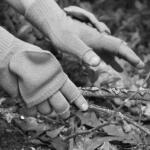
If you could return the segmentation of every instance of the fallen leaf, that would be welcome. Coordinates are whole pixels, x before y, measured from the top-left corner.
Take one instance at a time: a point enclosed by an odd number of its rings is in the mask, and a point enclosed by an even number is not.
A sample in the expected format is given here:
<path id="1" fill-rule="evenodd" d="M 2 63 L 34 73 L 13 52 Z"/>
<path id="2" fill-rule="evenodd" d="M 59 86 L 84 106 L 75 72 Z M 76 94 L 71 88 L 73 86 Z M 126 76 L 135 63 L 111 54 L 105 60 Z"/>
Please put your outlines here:
<path id="1" fill-rule="evenodd" d="M 25 132 L 31 132 L 29 131 L 34 132 L 35 132 L 35 135 L 34 136 L 36 137 L 43 133 L 44 132 L 50 129 L 50 126 L 47 124 L 41 122 L 39 123 L 36 118 L 32 117 L 29 117 L 20 119 L 19 118 L 14 120 L 15 121 L 15 125 L 17 125 L 21 130 Z"/>
<path id="2" fill-rule="evenodd" d="M 118 141 L 121 141 L 125 143 L 136 144 L 141 142 L 141 140 L 139 134 L 133 130 L 128 133 L 126 133 L 124 132 L 122 127 L 117 125 L 111 125 L 103 127 L 104 131 L 110 136 L 112 136 L 118 138 Z"/>
<path id="3" fill-rule="evenodd" d="M 116 125 L 111 125 L 103 127 L 103 130 L 109 135 L 114 136 L 118 136 L 119 138 L 119 136 L 123 137 L 125 135 L 121 127 Z"/>
<path id="4" fill-rule="evenodd" d="M 117 150 L 117 148 L 109 143 L 110 142 L 104 142 L 104 144 L 98 149 L 101 150 Z"/>
<path id="5" fill-rule="evenodd" d="M 60 138 L 56 138 L 52 140 L 51 143 L 53 147 L 57 150 L 67 150 L 68 148 L 68 143 L 64 141 L 63 142 Z"/>
<path id="6" fill-rule="evenodd" d="M 96 112 L 88 112 L 82 113 L 84 112 L 78 112 L 76 115 L 80 118 L 81 122 L 82 125 L 86 125 L 92 127 L 96 127 L 96 126 L 101 124 L 101 123 L 97 117 L 95 113 Z"/>
<path id="7" fill-rule="evenodd" d="M 51 138 L 56 138 L 64 128 L 64 126 L 63 126 L 61 127 L 60 127 L 56 129 L 51 131 L 47 131 L 46 134 L 48 136 Z"/>

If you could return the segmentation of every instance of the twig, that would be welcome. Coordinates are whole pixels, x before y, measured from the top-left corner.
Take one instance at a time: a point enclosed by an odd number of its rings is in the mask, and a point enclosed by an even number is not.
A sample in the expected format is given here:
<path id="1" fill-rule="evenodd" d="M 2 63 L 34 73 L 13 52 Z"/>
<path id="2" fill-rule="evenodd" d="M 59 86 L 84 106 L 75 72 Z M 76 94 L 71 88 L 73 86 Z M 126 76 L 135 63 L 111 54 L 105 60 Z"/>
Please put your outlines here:
<path id="1" fill-rule="evenodd" d="M 132 99 L 136 100 L 140 100 L 149 101 L 150 103 L 150 89 L 140 89 L 137 91 L 133 91 L 121 88 L 122 89 L 118 88 L 110 88 L 106 89 L 106 88 L 88 87 L 83 87 L 85 88 L 80 88 L 80 90 L 83 96 L 87 97 L 91 97 L 106 98 L 104 99 L 109 98 L 118 98 L 125 99 L 131 96 L 132 96 Z"/>
<path id="2" fill-rule="evenodd" d="M 107 123 L 104 123 L 96 127 L 86 131 L 80 132 L 75 133 L 65 138 L 64 140 L 66 140 L 66 141 L 72 138 L 74 138 L 80 135 L 80 136 L 83 135 L 89 134 L 97 130 L 106 126 L 110 125 L 110 122 L 105 122 Z"/>
<path id="3" fill-rule="evenodd" d="M 93 109 L 95 110 L 102 111 L 111 115 L 108 119 L 108 121 L 107 122 L 92 129 L 87 131 L 75 133 L 71 135 L 64 139 L 67 140 L 68 140 L 77 136 L 82 135 L 88 134 L 101 128 L 105 126 L 110 125 L 111 121 L 115 116 L 117 117 L 121 117 L 121 119 L 123 119 L 127 121 L 138 128 L 143 131 L 147 134 L 150 135 L 150 130 L 144 127 L 143 127 L 136 122 L 135 122 L 131 119 L 124 115 L 120 112 L 119 111 L 126 103 L 127 102 L 131 99 L 136 99 L 136 100 L 140 99 L 144 100 L 149 101 L 150 97 L 150 90 L 141 90 L 141 88 L 140 88 L 136 91 L 131 91 L 124 89 L 118 89 L 114 88 L 106 89 L 101 89 L 94 87 L 90 88 L 91 87 L 87 88 L 80 88 L 81 91 L 83 96 L 93 97 L 106 97 L 104 98 L 113 97 L 117 97 L 126 98 L 126 99 L 116 110 L 112 110 L 106 109 L 99 107 L 96 105 L 89 105 L 89 109 Z M 141 86 L 142 88 L 145 83 L 146 83 L 150 76 L 150 71 L 149 73 Z M 146 97 L 148 94 L 148 98 Z"/>
<path id="4" fill-rule="evenodd" d="M 140 85 L 142 86 L 138 88 L 138 90 L 128 97 L 120 106 L 116 109 L 112 115 L 108 120 L 112 120 L 116 115 L 122 107 L 124 107 L 126 103 L 136 95 L 144 85 L 150 77 L 150 72 L 149 72 L 144 81 L 142 85 Z M 142 131 L 143 131 L 148 134 L 149 136 L 150 134 L 149 135 L 150 132 L 149 130 L 142 129 Z M 137 124 L 136 122 L 135 124 Z"/>
<path id="5" fill-rule="evenodd" d="M 115 117 L 118 117 L 125 120 L 131 124 L 138 128 L 147 134 L 150 135 L 150 130 L 147 128 L 142 126 L 136 122 L 134 121 L 130 118 L 126 116 L 120 112 L 116 112 L 113 110 L 112 110 L 105 108 L 92 104 L 90 104 L 89 107 L 89 109 L 96 111 L 105 113 L 111 116 L 112 118 L 112 114 L 116 113 Z M 89 134 L 99 129 L 105 127 L 103 126 L 107 126 L 111 124 L 111 120 L 113 120 L 109 118 L 108 121 L 100 125 L 99 125 L 96 127 L 86 131 L 80 132 L 75 133 L 65 138 L 64 140 L 68 140 L 72 138 L 74 138 L 80 135 L 84 135 Z"/>
<path id="6" fill-rule="evenodd" d="M 128 117 L 124 115 L 120 112 L 119 111 L 125 104 L 125 103 L 131 99 L 135 99 L 137 100 L 139 99 L 149 101 L 150 99 L 150 90 L 146 89 L 140 89 L 140 88 L 136 91 L 131 91 L 124 89 L 120 89 L 112 88 L 108 89 L 86 88 L 80 88 L 83 95 L 91 97 L 91 96 L 100 97 L 115 97 L 126 98 L 122 105 L 121 105 L 115 110 L 113 110 L 102 108 L 96 105 L 91 105 L 90 104 L 89 109 L 93 109 L 99 111 L 104 112 L 112 116 L 110 117 L 109 117 L 107 122 L 104 123 L 99 125 L 96 127 L 86 131 L 75 133 L 65 138 L 64 140 L 68 140 L 75 137 L 80 135 L 84 135 L 89 134 L 99 129 L 109 125 L 112 124 L 111 122 L 114 117 L 120 117 L 120 118 L 125 120 L 138 128 L 147 134 L 150 135 L 150 130 L 140 125 L 139 124 Z M 15 113 L 13 113 L 13 109 L 11 108 L 7 109 L 3 108 L 0 108 L 0 114 L 10 123 L 13 119 L 21 117 L 19 114 Z M 149 72 L 141 87 L 146 83 L 150 76 L 150 72 Z"/>
<path id="7" fill-rule="evenodd" d="M 125 120 L 131 124 L 135 126 L 146 133 L 146 134 L 150 135 L 150 130 L 147 128 L 142 126 L 130 118 L 126 116 L 120 112 L 116 112 L 116 116 L 114 117 L 118 117 Z M 105 108 L 95 105 L 91 104 L 89 107 L 90 109 L 101 112 L 104 112 L 110 115 L 114 114 L 115 112 L 116 111 Z"/>

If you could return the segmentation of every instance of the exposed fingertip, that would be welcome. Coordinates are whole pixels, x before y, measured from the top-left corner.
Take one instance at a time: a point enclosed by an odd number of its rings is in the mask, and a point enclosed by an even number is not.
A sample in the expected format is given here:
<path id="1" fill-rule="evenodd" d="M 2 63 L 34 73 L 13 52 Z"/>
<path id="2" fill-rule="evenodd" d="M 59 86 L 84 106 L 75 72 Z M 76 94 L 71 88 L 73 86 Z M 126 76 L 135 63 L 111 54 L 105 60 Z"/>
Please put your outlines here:
<path id="1" fill-rule="evenodd" d="M 43 102 L 37 106 L 37 110 L 40 111 L 38 112 L 44 115 L 46 115 L 50 113 L 51 113 L 51 107 L 48 102 L 49 101 L 45 101 Z"/>
<path id="2" fill-rule="evenodd" d="M 103 33 L 110 35 L 111 34 L 111 30 L 105 25 L 105 27 Z"/>
<path id="3" fill-rule="evenodd" d="M 88 104 L 87 103 L 83 103 L 81 106 L 82 110 L 85 111 L 88 109 Z"/>
<path id="4" fill-rule="evenodd" d="M 63 10 L 67 12 L 70 11 L 70 7 L 66 7 L 67 8 L 63 8 L 65 9 Z"/>
<path id="5" fill-rule="evenodd" d="M 111 35 L 111 33 L 110 29 L 108 29 L 104 31 L 108 34 Z"/>
<path id="6" fill-rule="evenodd" d="M 96 52 L 90 51 L 89 51 L 84 55 L 83 60 L 83 61 L 89 65 L 94 67 L 99 65 L 100 63 L 100 59 L 98 55 L 96 54 L 94 53 Z"/>
<path id="7" fill-rule="evenodd" d="M 77 107 L 83 111 L 86 111 L 88 108 L 88 103 L 87 102 L 82 95 L 74 102 Z"/>
<path id="8" fill-rule="evenodd" d="M 143 61 L 142 63 L 141 59 L 138 64 L 136 66 L 137 68 L 142 69 L 146 66 L 145 65 Z"/>
<path id="9" fill-rule="evenodd" d="M 121 43 L 119 51 L 119 55 L 130 63 L 134 66 L 139 69 L 143 69 L 145 65 L 144 63 L 130 47 L 128 47 L 127 43 L 126 43 L 123 41 L 121 41 Z"/>
<path id="10" fill-rule="evenodd" d="M 94 56 L 90 59 L 89 64 L 90 62 L 91 66 L 95 66 L 99 65 L 100 61 L 100 58 L 98 56 Z"/>

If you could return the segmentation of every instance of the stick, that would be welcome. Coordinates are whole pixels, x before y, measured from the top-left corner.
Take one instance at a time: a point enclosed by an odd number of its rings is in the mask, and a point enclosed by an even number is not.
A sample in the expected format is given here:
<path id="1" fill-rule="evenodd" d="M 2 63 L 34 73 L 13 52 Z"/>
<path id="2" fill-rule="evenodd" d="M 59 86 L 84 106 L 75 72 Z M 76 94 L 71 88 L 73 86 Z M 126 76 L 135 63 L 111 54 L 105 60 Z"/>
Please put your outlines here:
<path id="1" fill-rule="evenodd" d="M 110 122 L 107 122 L 102 124 L 98 126 L 96 126 L 96 127 L 86 131 L 80 132 L 75 133 L 69 136 L 64 139 L 66 141 L 72 138 L 74 138 L 80 135 L 84 135 L 89 134 L 97 130 L 106 126 L 110 125 Z"/>
<path id="2" fill-rule="evenodd" d="M 111 88 L 106 89 L 106 88 L 89 87 L 84 87 L 86 88 L 79 88 L 83 96 L 88 97 L 106 98 L 118 98 L 125 99 L 131 96 L 131 94 L 132 96 L 133 94 L 132 99 L 137 100 L 150 101 L 150 89 L 141 89 L 137 92 L 137 91 L 126 90 L 128 89 Z M 136 92 L 136 94 L 134 94 L 135 92 Z"/>
<path id="3" fill-rule="evenodd" d="M 111 116 L 115 113 L 117 115 L 114 117 L 118 117 L 122 119 L 122 120 L 126 120 L 129 123 L 140 129 L 140 130 L 144 132 L 148 135 L 150 135 L 150 130 L 147 128 L 143 126 L 142 126 L 130 118 L 124 115 L 120 112 L 116 112 L 113 110 L 112 110 L 98 106 L 99 105 L 90 104 L 89 107 L 89 109 L 94 110 L 100 112 L 106 113 Z M 84 135 L 89 134 L 95 131 L 111 124 L 111 119 L 108 119 L 108 121 L 100 125 L 96 126 L 96 127 L 86 131 L 80 132 L 75 133 L 65 138 L 64 140 L 68 140 L 72 138 L 74 138 L 80 135 Z"/>
<path id="4" fill-rule="evenodd" d="M 123 119 L 127 121 L 129 123 L 133 125 L 143 131 L 147 134 L 150 135 L 150 130 L 147 128 L 143 126 L 142 126 L 130 118 L 120 112 L 116 112 L 116 116 L 114 117 L 118 117 L 122 119 L 123 121 Z M 115 112 L 116 111 L 105 108 L 92 104 L 90 104 L 89 107 L 89 109 L 95 110 L 100 112 L 104 112 L 111 116 L 111 115 L 115 113 Z"/>

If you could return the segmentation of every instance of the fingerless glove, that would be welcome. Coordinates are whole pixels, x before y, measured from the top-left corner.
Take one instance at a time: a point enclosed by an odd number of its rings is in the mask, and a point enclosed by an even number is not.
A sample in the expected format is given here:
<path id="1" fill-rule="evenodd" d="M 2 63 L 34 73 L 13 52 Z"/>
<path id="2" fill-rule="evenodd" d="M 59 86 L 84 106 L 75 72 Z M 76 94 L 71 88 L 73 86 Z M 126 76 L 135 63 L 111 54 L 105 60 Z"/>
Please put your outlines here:
<path id="1" fill-rule="evenodd" d="M 31 107 L 38 104 L 42 102 L 51 96 L 59 90 L 64 84 L 67 78 L 67 77 L 63 71 L 59 63 L 56 59 L 50 52 L 42 50 L 38 47 L 22 41 L 18 39 L 1 27 L 0 28 L 0 83 L 1 87 L 13 97 L 16 97 L 21 96 L 21 97 L 24 101 L 26 103 L 27 107 Z"/>
<path id="2" fill-rule="evenodd" d="M 76 29 L 72 27 L 70 31 L 70 24 L 72 21 L 73 20 L 69 17 L 65 15 L 67 14 L 59 7 L 55 1 L 56 0 L 36 0 L 26 11 L 25 16 L 27 20 L 28 20 L 36 27 L 48 37 L 52 42 L 55 47 L 65 52 L 71 53 L 77 56 L 81 59 L 83 58 L 83 56 L 92 48 L 87 47 L 75 34 L 72 34 L 72 31 Z"/>

